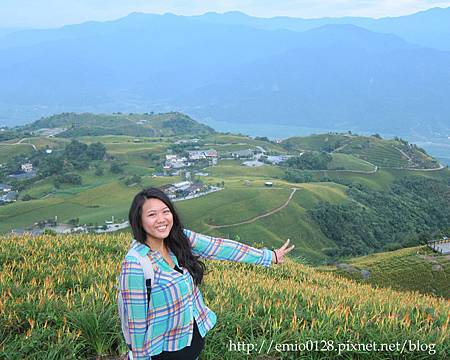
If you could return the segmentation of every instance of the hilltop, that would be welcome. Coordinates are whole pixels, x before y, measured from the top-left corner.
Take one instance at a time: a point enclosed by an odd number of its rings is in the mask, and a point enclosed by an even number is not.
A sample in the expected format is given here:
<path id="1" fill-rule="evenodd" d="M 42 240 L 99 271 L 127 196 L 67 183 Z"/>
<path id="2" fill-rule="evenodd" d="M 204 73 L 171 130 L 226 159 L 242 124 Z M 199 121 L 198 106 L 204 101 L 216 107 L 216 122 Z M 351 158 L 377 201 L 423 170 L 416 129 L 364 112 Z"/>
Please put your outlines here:
<path id="1" fill-rule="evenodd" d="M 64 113 L 42 118 L 22 128 L 23 131 L 32 131 L 38 134 L 53 129 L 57 130 L 57 136 L 68 138 L 72 137 L 91 136 L 114 135 L 144 136 L 151 137 L 185 135 L 205 135 L 214 133 L 213 129 L 205 125 L 199 123 L 184 114 L 175 112 L 155 114 L 153 113 L 135 114 L 132 113 L 128 114 L 116 113 L 112 114 L 74 113 Z"/>
<path id="2" fill-rule="evenodd" d="M 378 134 L 371 136 L 365 136 L 350 134 L 329 133 L 304 137 L 292 137 L 283 141 L 282 144 L 286 149 L 300 151 L 310 150 L 311 151 L 319 151 L 331 153 L 338 158 L 355 161 L 360 160 L 373 165 L 379 168 L 391 168 L 428 169 L 439 168 L 439 162 L 426 153 L 426 151 L 417 146 L 397 137 L 389 140 L 381 138 Z"/>
<path id="3" fill-rule="evenodd" d="M 262 359 L 258 351 L 263 346 L 265 357 L 276 358 L 297 359 L 301 356 L 313 359 L 351 359 L 421 359 L 429 358 L 446 359 L 450 350 L 448 333 L 450 307 L 447 301 L 413 292 L 400 292 L 388 289 L 378 289 L 333 275 L 321 273 L 310 267 L 287 260 L 285 264 L 265 269 L 256 266 L 224 262 L 206 261 L 208 272 L 201 287 L 203 295 L 208 305 L 219 317 L 215 328 L 207 335 L 205 349 L 202 358 L 232 360 L 237 358 Z M 130 243 L 128 234 L 102 235 L 83 234 L 64 237 L 44 236 L 9 236 L 0 238 L 0 356 L 15 359 L 32 358 L 38 360 L 51 358 L 73 358 L 84 359 L 108 355 L 113 356 L 123 355 L 127 350 L 120 332 L 116 301 L 116 284 L 121 262 Z M 323 350 L 299 348 L 275 348 L 276 344 L 304 344 L 308 342 Z M 230 343 L 242 342 L 255 344 L 254 348 L 239 349 L 230 347 Z M 350 345 L 376 343 L 379 351 L 349 346 Z M 380 349 L 382 343 L 394 345 L 389 348 Z M 28 261 L 22 261 L 25 253 Z"/>

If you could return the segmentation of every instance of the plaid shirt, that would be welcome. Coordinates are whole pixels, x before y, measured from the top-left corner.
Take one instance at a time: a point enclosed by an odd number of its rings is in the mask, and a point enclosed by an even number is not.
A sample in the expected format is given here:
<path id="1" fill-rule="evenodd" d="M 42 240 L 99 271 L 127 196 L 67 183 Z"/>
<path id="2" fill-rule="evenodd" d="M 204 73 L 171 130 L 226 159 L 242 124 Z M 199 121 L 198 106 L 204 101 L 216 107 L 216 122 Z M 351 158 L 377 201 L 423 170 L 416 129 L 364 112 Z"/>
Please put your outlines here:
<path id="1" fill-rule="evenodd" d="M 120 277 L 120 282 L 125 310 L 128 315 L 131 344 L 134 359 L 147 359 L 164 351 L 176 351 L 190 345 L 193 335 L 193 324 L 195 319 L 202 338 L 216 324 L 216 314 L 206 306 L 199 289 L 194 283 L 191 274 L 183 267 L 179 267 L 183 270 L 182 274 L 171 268 L 163 258 L 159 251 L 152 251 L 146 245 L 138 244 L 134 248 L 143 256 L 149 256 L 153 266 L 155 278 L 152 287 L 149 306 L 147 310 L 147 296 L 143 271 L 139 262 L 135 257 L 127 256 L 123 262 Z M 193 253 L 206 259 L 227 260 L 262 265 L 268 268 L 272 261 L 272 251 L 267 249 L 257 249 L 235 241 L 207 236 L 185 229 L 184 233 L 190 241 Z M 176 256 L 170 250 L 170 255 L 174 263 L 179 266 Z"/>

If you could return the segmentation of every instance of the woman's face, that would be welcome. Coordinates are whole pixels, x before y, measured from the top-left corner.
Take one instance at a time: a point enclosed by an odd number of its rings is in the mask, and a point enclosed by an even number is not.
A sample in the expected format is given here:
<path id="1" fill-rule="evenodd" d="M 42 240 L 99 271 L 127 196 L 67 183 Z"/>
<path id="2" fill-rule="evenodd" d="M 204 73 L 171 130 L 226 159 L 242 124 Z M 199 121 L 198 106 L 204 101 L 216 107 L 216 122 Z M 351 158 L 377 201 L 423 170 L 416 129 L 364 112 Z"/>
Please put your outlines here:
<path id="1" fill-rule="evenodd" d="M 159 199 L 152 198 L 150 199 L 146 199 L 142 207 L 142 213 L 141 218 L 142 226 L 145 231 L 147 235 L 154 239 L 162 240 L 168 237 L 173 225 L 173 217 L 172 213 L 167 205 Z"/>

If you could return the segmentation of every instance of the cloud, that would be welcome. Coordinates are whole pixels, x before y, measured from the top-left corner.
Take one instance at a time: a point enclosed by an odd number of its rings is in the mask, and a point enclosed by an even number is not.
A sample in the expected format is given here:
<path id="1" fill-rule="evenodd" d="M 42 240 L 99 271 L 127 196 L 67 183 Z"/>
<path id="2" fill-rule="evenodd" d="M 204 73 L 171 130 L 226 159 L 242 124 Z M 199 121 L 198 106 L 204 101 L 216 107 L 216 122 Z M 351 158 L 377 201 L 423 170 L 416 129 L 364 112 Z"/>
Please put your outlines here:
<path id="1" fill-rule="evenodd" d="M 133 12 L 163 13 L 170 12 L 182 15 L 189 15 L 200 14 L 210 11 L 222 12 L 238 10 L 254 16 L 269 17 L 285 15 L 295 17 L 312 18 L 323 17 L 360 16 L 377 17 L 406 15 L 433 7 L 450 7 L 450 1 L 434 0 L 295 0 L 217 0 L 213 1 L 199 0 L 67 0 L 2 0 L 0 7 L 0 23 L 2 27 L 27 26 L 59 26 L 70 23 L 77 23 L 90 20 L 104 21 L 121 17 Z"/>

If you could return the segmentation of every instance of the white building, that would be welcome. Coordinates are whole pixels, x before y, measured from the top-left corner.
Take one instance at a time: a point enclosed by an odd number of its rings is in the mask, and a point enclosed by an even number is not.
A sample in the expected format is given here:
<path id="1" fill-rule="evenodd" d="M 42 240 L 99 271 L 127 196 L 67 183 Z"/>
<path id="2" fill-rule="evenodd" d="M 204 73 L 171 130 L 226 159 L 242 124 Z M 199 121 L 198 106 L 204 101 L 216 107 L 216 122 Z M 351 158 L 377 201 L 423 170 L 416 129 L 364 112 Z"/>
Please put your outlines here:
<path id="1" fill-rule="evenodd" d="M 33 165 L 30 163 L 24 163 L 26 164 L 22 164 L 21 167 L 22 171 L 26 172 L 28 173 L 33 171 Z"/>
<path id="2" fill-rule="evenodd" d="M 195 160 L 208 159 L 210 160 L 217 159 L 218 155 L 217 151 L 213 149 L 208 149 L 210 150 L 202 150 L 188 151 L 190 161 L 191 160 Z"/>
<path id="3" fill-rule="evenodd" d="M 192 183 L 188 181 L 185 181 L 181 182 L 173 184 L 174 187 L 178 190 L 185 190 L 189 188 L 191 184 Z"/>
<path id="4" fill-rule="evenodd" d="M 10 185 L 6 184 L 0 184 L 0 194 L 2 193 L 6 193 L 12 191 L 12 187 Z"/>

